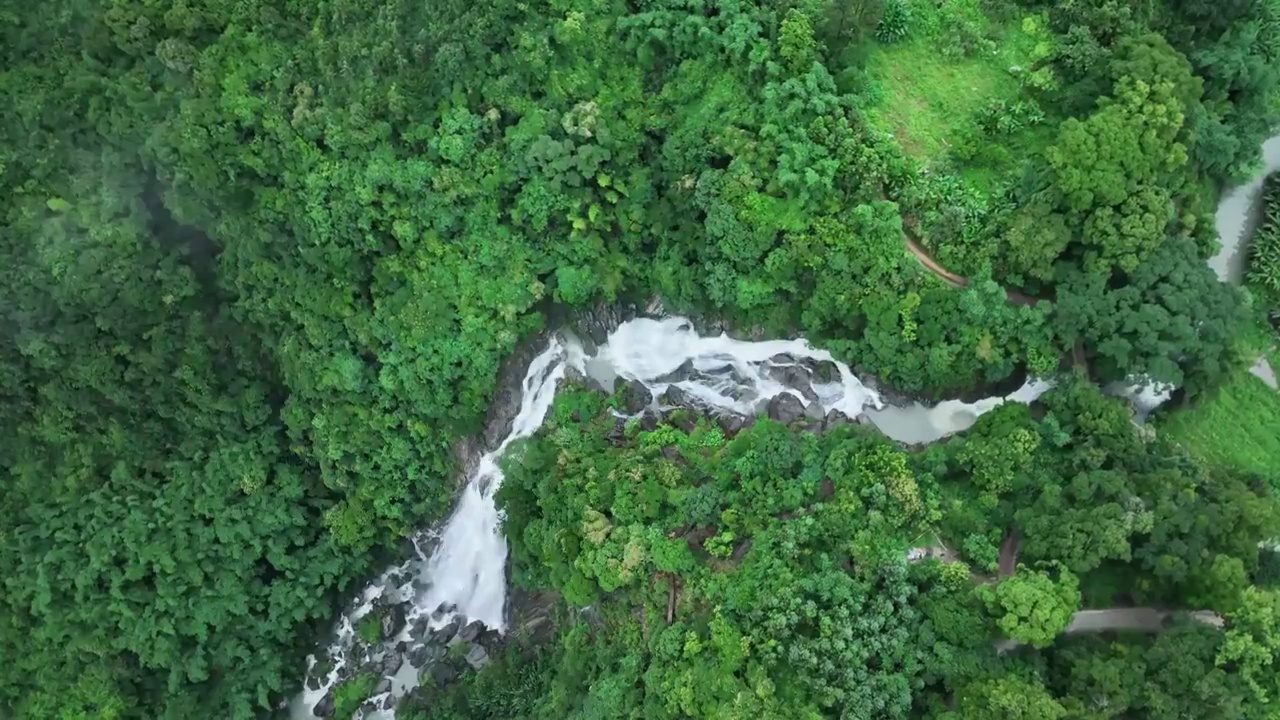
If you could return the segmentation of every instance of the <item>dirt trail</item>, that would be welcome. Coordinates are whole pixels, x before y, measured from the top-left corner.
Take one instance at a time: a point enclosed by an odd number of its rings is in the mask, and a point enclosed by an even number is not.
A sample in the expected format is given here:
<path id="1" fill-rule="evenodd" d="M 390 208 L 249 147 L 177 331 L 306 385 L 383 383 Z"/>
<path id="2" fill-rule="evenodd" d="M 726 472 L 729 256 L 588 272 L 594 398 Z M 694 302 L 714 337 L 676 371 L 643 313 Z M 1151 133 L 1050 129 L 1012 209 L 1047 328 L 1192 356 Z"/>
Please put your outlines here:
<path id="1" fill-rule="evenodd" d="M 935 260 L 918 242 L 908 235 L 904 235 L 906 247 L 919 261 L 927 270 L 951 286 L 957 288 L 966 288 L 969 284 L 969 280 L 950 271 Z M 1006 287 L 1005 291 L 1009 302 L 1019 305 L 1032 306 L 1040 299 L 1033 298 L 1018 291 Z"/>

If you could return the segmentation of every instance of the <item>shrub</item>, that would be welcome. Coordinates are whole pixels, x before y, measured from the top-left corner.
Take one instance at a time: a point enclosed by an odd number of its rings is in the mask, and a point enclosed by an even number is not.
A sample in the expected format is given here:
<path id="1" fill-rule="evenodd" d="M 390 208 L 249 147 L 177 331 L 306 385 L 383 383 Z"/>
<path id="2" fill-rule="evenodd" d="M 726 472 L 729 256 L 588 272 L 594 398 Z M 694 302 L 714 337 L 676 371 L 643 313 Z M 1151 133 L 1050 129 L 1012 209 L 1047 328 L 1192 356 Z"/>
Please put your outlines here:
<path id="1" fill-rule="evenodd" d="M 881 42 L 888 43 L 898 42 L 906 38 L 909 33 L 911 16 L 910 10 L 904 0 L 886 0 L 883 13 L 877 28 L 876 35 Z"/>

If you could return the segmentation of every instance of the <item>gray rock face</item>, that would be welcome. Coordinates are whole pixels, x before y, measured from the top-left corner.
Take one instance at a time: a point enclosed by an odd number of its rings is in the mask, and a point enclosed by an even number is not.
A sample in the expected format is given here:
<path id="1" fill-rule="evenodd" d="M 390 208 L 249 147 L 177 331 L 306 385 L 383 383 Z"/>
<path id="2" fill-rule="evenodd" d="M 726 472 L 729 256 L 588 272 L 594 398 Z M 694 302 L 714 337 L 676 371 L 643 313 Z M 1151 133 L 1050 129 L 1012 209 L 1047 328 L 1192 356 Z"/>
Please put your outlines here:
<path id="1" fill-rule="evenodd" d="M 465 656 L 465 660 L 470 667 L 475 670 L 480 670 L 490 662 L 490 658 L 485 648 L 480 645 L 473 645 L 468 651 Z"/>
<path id="2" fill-rule="evenodd" d="M 800 399 L 789 393 L 783 393 L 771 399 L 767 405 L 767 416 L 776 421 L 786 424 L 791 424 L 805 417 L 805 406 Z"/>

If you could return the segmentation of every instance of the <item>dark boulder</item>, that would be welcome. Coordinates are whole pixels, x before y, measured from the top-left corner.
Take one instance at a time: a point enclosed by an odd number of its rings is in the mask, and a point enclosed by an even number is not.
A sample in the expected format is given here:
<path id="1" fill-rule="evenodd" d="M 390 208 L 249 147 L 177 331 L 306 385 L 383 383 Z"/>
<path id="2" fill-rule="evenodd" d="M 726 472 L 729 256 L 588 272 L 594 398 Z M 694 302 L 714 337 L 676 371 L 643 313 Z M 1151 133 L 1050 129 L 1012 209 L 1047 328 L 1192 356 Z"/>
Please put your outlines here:
<path id="1" fill-rule="evenodd" d="M 815 381 L 823 383 L 840 381 L 840 374 L 837 365 L 832 361 L 816 361 L 812 370 L 812 376 Z"/>
<path id="2" fill-rule="evenodd" d="M 811 401 L 804 407 L 805 417 L 812 421 L 816 421 L 815 424 L 819 426 L 824 419 L 824 412 L 820 404 L 816 401 Z"/>
<path id="3" fill-rule="evenodd" d="M 445 686 L 453 682 L 458 676 L 458 671 L 448 663 L 437 663 L 430 669 L 429 674 L 432 681 L 439 686 Z"/>
<path id="4" fill-rule="evenodd" d="M 615 392 L 618 392 L 618 383 L 625 383 L 620 391 L 623 411 L 629 415 L 635 415 L 644 411 L 651 403 L 653 398 L 651 392 L 640 382 L 635 380 L 627 381 L 619 379 L 615 384 Z"/>
<path id="5" fill-rule="evenodd" d="M 392 683 L 390 678 L 384 677 L 375 687 L 373 691 L 374 696 L 389 692 L 391 689 Z"/>
<path id="6" fill-rule="evenodd" d="M 503 636 L 500 632 L 490 629 L 486 629 L 479 637 L 476 641 L 484 647 L 493 654 L 503 647 L 504 641 Z"/>
<path id="7" fill-rule="evenodd" d="M 480 621 L 476 620 L 469 623 L 462 628 L 456 635 L 456 641 L 461 642 L 468 643 L 476 640 L 485 629 L 484 624 Z"/>
<path id="8" fill-rule="evenodd" d="M 409 634 L 410 639 L 416 641 L 423 639 L 430 633 L 430 621 L 425 617 L 419 617 L 411 624 Z"/>
<path id="9" fill-rule="evenodd" d="M 313 709 L 313 713 L 316 717 L 323 718 L 333 717 L 335 709 L 335 701 L 331 691 L 323 696 L 317 703 Z"/>
<path id="10" fill-rule="evenodd" d="M 782 393 L 770 399 L 767 408 L 768 417 L 776 421 L 786 424 L 791 424 L 805 417 L 805 406 L 799 398 L 789 393 Z"/>
<path id="11" fill-rule="evenodd" d="M 672 385 L 665 390 L 660 400 L 663 405 L 678 407 L 695 407 L 695 401 L 682 389 L 676 386 Z"/>
<path id="12" fill-rule="evenodd" d="M 693 360 L 685 360 L 677 369 L 656 379 L 656 382 L 663 383 L 676 383 L 688 379 L 693 376 L 694 372 Z"/>
<path id="13" fill-rule="evenodd" d="M 449 623 L 431 633 L 430 640 L 431 644 L 443 645 L 451 642 L 463 626 L 463 622 L 461 618 L 454 617 Z"/>
<path id="14" fill-rule="evenodd" d="M 383 639 L 388 640 L 396 636 L 400 631 L 404 624 L 405 618 L 405 614 L 403 606 L 397 605 L 388 608 L 381 618 L 381 629 Z"/>
<path id="15" fill-rule="evenodd" d="M 735 414 L 727 414 L 718 418 L 718 423 L 726 437 L 732 437 L 742 430 L 746 425 L 744 418 Z"/>
<path id="16" fill-rule="evenodd" d="M 386 675 L 394 674 L 398 670 L 402 663 L 404 658 L 398 653 L 392 651 L 385 654 L 379 663 L 378 668 L 379 674 Z"/>
<path id="17" fill-rule="evenodd" d="M 846 414 L 837 409 L 832 409 L 826 415 L 824 421 L 824 428 L 827 429 L 849 424 L 852 422 Z"/>
<path id="18" fill-rule="evenodd" d="M 615 417 L 613 425 L 606 433 L 606 439 L 615 444 L 619 444 L 626 438 L 626 428 L 628 419 L 624 417 Z"/>
<path id="19" fill-rule="evenodd" d="M 444 658 L 447 654 L 447 649 L 441 645 L 428 645 L 419 646 L 409 653 L 409 661 L 416 667 L 420 669 L 428 665 L 435 663 Z"/>

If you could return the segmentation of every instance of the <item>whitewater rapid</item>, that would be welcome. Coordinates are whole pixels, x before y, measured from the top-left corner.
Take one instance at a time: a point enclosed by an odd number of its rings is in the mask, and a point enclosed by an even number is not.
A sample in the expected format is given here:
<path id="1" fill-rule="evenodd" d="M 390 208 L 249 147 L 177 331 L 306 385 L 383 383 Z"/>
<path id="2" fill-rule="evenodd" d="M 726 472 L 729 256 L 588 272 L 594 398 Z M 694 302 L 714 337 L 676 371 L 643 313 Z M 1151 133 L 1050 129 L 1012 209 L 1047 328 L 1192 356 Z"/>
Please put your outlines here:
<path id="1" fill-rule="evenodd" d="M 333 665 L 313 690 L 308 684 L 290 705 L 294 720 L 310 720 L 317 703 L 342 679 L 350 675 L 356 643 L 355 628 L 379 600 L 411 605 L 399 634 L 383 642 L 379 651 L 364 661 L 375 663 L 390 656 L 397 668 L 385 672 L 391 685 L 369 699 L 379 703 L 399 698 L 418 685 L 418 669 L 404 659 L 412 649 L 411 626 L 426 621 L 432 629 L 443 627 L 458 615 L 496 630 L 506 629 L 506 565 L 508 552 L 495 495 L 503 480 L 499 460 L 513 443 L 532 435 L 541 427 L 559 386 L 570 370 L 610 388 L 616 378 L 643 383 L 656 403 L 669 388 L 677 387 L 711 413 L 753 416 L 764 412 L 770 400 L 784 393 L 793 395 L 810 410 L 815 402 L 823 417 L 834 409 L 851 418 L 866 416 L 889 437 L 910 443 L 931 441 L 972 426 L 978 416 L 1007 401 L 1030 403 L 1052 385 L 1032 380 L 1013 394 L 972 403 L 947 401 L 932 407 L 887 408 L 878 393 L 864 385 L 846 364 L 803 340 L 740 341 L 724 335 L 701 337 L 686 318 L 671 317 L 662 319 L 638 318 L 619 325 L 595 354 L 589 354 L 575 337 L 563 333 L 550 339 L 546 348 L 532 360 L 522 382 L 519 410 L 501 443 L 482 457 L 464 487 L 455 510 L 441 530 L 421 532 L 412 539 L 418 556 L 387 570 L 359 594 L 338 621 L 334 639 L 325 652 Z M 803 365 L 833 368 L 820 380 L 806 374 L 809 393 L 783 383 L 786 369 Z M 394 707 L 355 715 L 368 720 L 395 718 Z M 308 676 L 315 674 L 316 656 L 308 657 Z"/>

